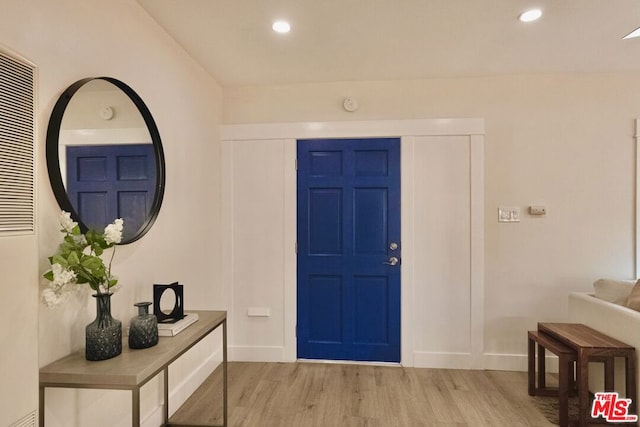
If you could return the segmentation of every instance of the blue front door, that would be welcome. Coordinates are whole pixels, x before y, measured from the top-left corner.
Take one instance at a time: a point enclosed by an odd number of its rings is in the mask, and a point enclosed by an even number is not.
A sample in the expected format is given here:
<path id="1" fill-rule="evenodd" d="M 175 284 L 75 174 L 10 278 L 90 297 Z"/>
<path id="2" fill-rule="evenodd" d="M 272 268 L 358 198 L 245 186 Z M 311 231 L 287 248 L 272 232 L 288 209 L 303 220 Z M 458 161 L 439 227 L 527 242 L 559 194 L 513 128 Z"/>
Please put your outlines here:
<path id="1" fill-rule="evenodd" d="M 297 346 L 298 358 L 317 359 L 400 362 L 400 140 L 396 138 L 382 139 L 299 140 L 297 147 L 298 158 L 297 193 L 298 254 L 297 259 Z"/>

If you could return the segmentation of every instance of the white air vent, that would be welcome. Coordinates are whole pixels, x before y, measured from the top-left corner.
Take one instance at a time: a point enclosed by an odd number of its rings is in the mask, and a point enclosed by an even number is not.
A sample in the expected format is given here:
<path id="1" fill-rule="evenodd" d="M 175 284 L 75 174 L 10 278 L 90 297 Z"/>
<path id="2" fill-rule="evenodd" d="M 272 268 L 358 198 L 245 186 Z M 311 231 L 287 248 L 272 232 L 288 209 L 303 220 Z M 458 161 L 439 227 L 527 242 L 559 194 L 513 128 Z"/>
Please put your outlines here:
<path id="1" fill-rule="evenodd" d="M 0 234 L 30 234 L 34 232 L 35 214 L 35 101 L 35 66 L 0 51 Z"/>
<path id="2" fill-rule="evenodd" d="M 9 427 L 36 427 L 36 412 L 34 409 L 34 411 L 28 414 Z"/>

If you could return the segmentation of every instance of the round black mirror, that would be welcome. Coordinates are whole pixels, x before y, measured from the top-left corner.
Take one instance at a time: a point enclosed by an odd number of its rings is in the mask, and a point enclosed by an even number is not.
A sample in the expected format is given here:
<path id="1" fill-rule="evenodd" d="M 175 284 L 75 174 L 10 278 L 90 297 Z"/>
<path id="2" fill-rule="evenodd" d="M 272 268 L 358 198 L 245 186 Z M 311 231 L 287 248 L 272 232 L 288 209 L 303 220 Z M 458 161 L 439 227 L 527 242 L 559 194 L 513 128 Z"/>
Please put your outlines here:
<path id="1" fill-rule="evenodd" d="M 150 112 L 136 92 L 123 82 L 109 77 L 98 77 L 79 80 L 66 89 L 55 105 L 48 126 L 46 141 L 46 153 L 48 173 L 54 194 L 61 209 L 71 213 L 72 218 L 78 222 L 83 232 L 89 229 L 101 230 L 116 218 L 124 218 L 123 244 L 130 243 L 139 239 L 150 229 L 157 217 L 163 199 L 165 182 L 165 169 L 164 156 L 159 132 Z"/>

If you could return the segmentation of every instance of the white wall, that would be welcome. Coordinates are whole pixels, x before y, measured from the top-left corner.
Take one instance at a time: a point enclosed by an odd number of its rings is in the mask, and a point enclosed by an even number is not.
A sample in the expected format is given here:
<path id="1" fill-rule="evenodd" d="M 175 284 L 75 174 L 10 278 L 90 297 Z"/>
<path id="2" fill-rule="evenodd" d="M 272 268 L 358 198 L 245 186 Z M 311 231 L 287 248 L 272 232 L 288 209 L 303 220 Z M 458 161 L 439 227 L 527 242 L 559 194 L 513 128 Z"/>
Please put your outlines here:
<path id="1" fill-rule="evenodd" d="M 415 261 L 413 267 L 413 311 L 412 326 L 418 366 L 434 366 L 438 356 L 453 365 L 461 355 L 471 353 L 471 332 L 472 328 L 471 309 L 471 213 L 470 144 L 468 136 L 448 136 L 444 137 L 420 137 L 412 145 L 413 195 L 413 206 L 411 230 L 413 256 Z M 403 223 L 403 230 L 408 225 Z"/>
<path id="2" fill-rule="evenodd" d="M 115 77 L 130 85 L 146 103 L 158 126 L 165 150 L 167 179 L 165 197 L 157 222 L 147 235 L 138 242 L 118 248 L 113 268 L 122 283 L 122 290 L 112 298 L 113 314 L 126 325 L 136 312 L 133 302 L 151 299 L 152 283 L 167 283 L 178 280 L 185 285 L 185 307 L 195 309 L 225 309 L 219 275 L 220 191 L 218 125 L 221 115 L 222 94 L 219 85 L 176 44 L 134 0 L 99 1 L 95 0 L 0 0 L 0 39 L 3 45 L 32 61 L 38 66 L 39 84 L 37 186 L 37 237 L 0 238 L 0 269 L 3 275 L 0 309 L 6 316 L 2 335 L 3 349 L 0 363 L 3 380 L 0 384 L 0 425 L 8 425 L 37 407 L 37 368 L 84 346 L 84 327 L 96 314 L 91 297 L 80 297 L 55 310 L 49 310 L 39 303 L 40 276 L 47 268 L 46 258 L 55 250 L 60 238 L 57 225 L 58 207 L 48 182 L 44 153 L 46 128 L 52 108 L 64 89 L 80 78 L 103 76 Z M 128 392 L 63 392 L 47 391 L 49 425 L 129 425 Z M 212 366 L 205 358 L 206 349 L 202 348 L 175 369 L 172 385 L 178 385 L 179 377 L 203 373 Z M 147 425 L 155 425 L 161 390 L 159 382 L 152 382 L 143 389 L 143 419 L 148 416 Z M 96 411 L 87 401 L 99 401 L 108 411 Z M 195 383 L 172 390 L 180 396 Z M 211 346 L 220 346 L 212 339 Z"/>
<path id="3" fill-rule="evenodd" d="M 295 166 L 296 140 L 289 138 L 263 140 L 253 139 L 238 141 L 222 141 L 222 255 L 226 262 L 221 267 L 222 280 L 229 303 L 229 354 L 231 360 L 258 361 L 296 361 L 295 335 L 296 307 L 295 287 L 296 283 L 295 247 L 296 231 Z M 249 316 L 249 310 L 268 311 L 268 316 Z"/>
<path id="4" fill-rule="evenodd" d="M 493 368 L 525 368 L 526 331 L 535 327 L 536 321 L 567 320 L 567 296 L 570 291 L 591 289 L 592 282 L 599 277 L 634 278 L 634 118 L 640 115 L 640 73 L 609 74 L 535 75 L 378 82 L 353 82 L 283 86 L 228 88 L 224 90 L 224 124 L 461 117 L 485 118 L 485 245 L 484 340 L 485 366 Z M 532 204 L 545 204 L 549 213 L 541 219 L 524 214 L 520 224 L 497 223 L 497 209 L 499 205 L 520 206 L 523 212 Z M 354 113 L 345 112 L 340 105 L 346 95 L 359 99 L 360 109 Z M 454 310 L 447 318 L 457 316 Z"/>

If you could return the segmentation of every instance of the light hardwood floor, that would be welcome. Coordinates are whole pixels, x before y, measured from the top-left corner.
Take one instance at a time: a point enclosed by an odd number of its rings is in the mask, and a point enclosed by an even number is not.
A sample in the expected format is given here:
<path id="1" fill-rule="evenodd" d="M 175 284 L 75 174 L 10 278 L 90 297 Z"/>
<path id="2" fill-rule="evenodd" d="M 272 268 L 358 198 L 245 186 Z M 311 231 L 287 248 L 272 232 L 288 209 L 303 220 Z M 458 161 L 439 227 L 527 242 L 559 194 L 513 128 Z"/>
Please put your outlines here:
<path id="1" fill-rule="evenodd" d="M 479 427 L 554 426 L 536 408 L 527 393 L 527 374 L 519 372 L 426 369 L 363 365 L 312 363 L 264 363 L 230 362 L 228 374 L 229 386 L 229 427 L 313 427 L 317 426 L 418 427 L 457 426 Z M 221 424 L 221 373 L 219 367 L 172 418 L 172 422 L 199 424 Z"/>

